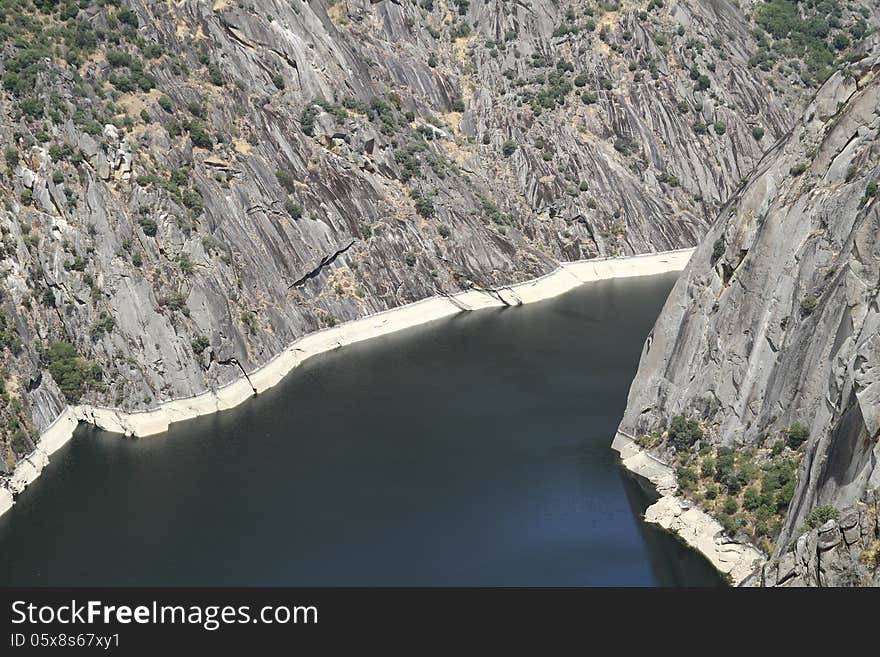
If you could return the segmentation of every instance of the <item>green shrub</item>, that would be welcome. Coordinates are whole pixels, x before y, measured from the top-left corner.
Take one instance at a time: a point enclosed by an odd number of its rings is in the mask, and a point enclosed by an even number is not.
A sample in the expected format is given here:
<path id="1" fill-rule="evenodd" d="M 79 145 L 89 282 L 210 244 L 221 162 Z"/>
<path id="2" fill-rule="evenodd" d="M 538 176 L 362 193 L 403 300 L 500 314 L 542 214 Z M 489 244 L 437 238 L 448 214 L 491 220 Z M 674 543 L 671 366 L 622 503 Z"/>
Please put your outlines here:
<path id="1" fill-rule="evenodd" d="M 743 498 L 743 508 L 749 511 L 754 511 L 761 505 L 761 497 L 757 488 L 751 486 L 745 490 Z"/>
<path id="2" fill-rule="evenodd" d="M 755 511 L 755 516 L 756 520 L 760 522 L 764 522 L 768 520 L 774 516 L 776 512 L 775 508 L 769 505 L 762 502 Z"/>
<path id="3" fill-rule="evenodd" d="M 688 491 L 693 489 L 698 481 L 697 471 L 690 467 L 680 467 L 676 469 L 676 478 L 680 488 L 684 491 Z"/>
<path id="4" fill-rule="evenodd" d="M 761 141 L 765 135 L 765 131 L 763 127 L 759 126 L 753 126 L 751 133 L 753 138 L 757 141 Z"/>
<path id="5" fill-rule="evenodd" d="M 131 27 L 136 28 L 140 25 L 136 14 L 132 11 L 126 8 L 122 8 L 115 17 L 122 23 L 128 25 Z"/>
<path id="6" fill-rule="evenodd" d="M 160 302 L 162 306 L 175 311 L 185 311 L 186 307 L 186 301 L 184 296 L 179 293 L 172 293 L 162 298 Z"/>
<path id="7" fill-rule="evenodd" d="M 163 52 L 162 47 L 158 44 L 146 44 L 141 50 L 144 56 L 150 59 L 157 59 L 162 56 Z"/>
<path id="8" fill-rule="evenodd" d="M 59 341 L 51 344 L 45 355 L 48 363 L 48 368 L 50 373 L 67 400 L 74 403 L 79 401 L 89 377 L 89 367 L 87 362 L 79 355 L 71 344 Z"/>
<path id="9" fill-rule="evenodd" d="M 310 105 L 303 110 L 300 119 L 300 125 L 303 133 L 309 136 L 314 136 L 315 120 L 320 110 L 313 105 Z"/>
<path id="10" fill-rule="evenodd" d="M 208 70 L 209 78 L 212 84 L 216 86 L 223 86 L 225 82 L 224 78 L 220 69 L 218 65 L 214 63 L 208 65 Z"/>
<path id="11" fill-rule="evenodd" d="M 741 483 L 745 486 L 757 481 L 759 476 L 759 468 L 755 463 L 747 459 L 742 459 L 738 473 Z"/>
<path id="12" fill-rule="evenodd" d="M 627 137 L 619 137 L 614 141 L 613 146 L 616 151 L 626 156 L 638 148 L 637 147 L 633 140 Z"/>
<path id="13" fill-rule="evenodd" d="M 178 258 L 178 263 L 180 267 L 181 271 L 184 275 L 191 275 L 194 271 L 194 265 L 189 255 L 185 253 L 181 253 Z"/>
<path id="14" fill-rule="evenodd" d="M 295 220 L 299 220 L 303 215 L 304 210 L 301 205 L 288 198 L 285 202 L 284 206 L 285 210 L 291 218 Z"/>
<path id="15" fill-rule="evenodd" d="M 193 115 L 199 118 L 205 118 L 205 112 L 204 108 L 201 103 L 197 102 L 191 102 L 187 104 L 187 110 Z"/>
<path id="16" fill-rule="evenodd" d="M 795 462 L 787 458 L 780 461 L 775 461 L 765 466 L 761 484 L 762 496 L 765 503 L 769 503 L 776 500 L 776 495 L 784 488 L 786 484 L 794 482 Z"/>
<path id="17" fill-rule="evenodd" d="M 816 297 L 812 295 L 808 295 L 800 302 L 800 308 L 801 314 L 805 317 L 810 315 L 814 312 L 818 305 L 818 301 Z"/>
<path id="18" fill-rule="evenodd" d="M 791 175 L 796 177 L 801 175 L 807 170 L 808 166 L 806 163 L 798 163 L 790 168 L 789 172 Z"/>
<path id="19" fill-rule="evenodd" d="M 121 93 L 129 93 L 134 92 L 137 88 L 137 84 L 134 78 L 128 75 L 123 75 L 111 74 L 108 79 L 115 89 Z"/>
<path id="20" fill-rule="evenodd" d="M 421 177 L 421 165 L 416 153 L 422 146 L 410 143 L 406 148 L 396 149 L 394 152 L 395 161 L 400 168 L 400 176 L 403 181 L 408 181 L 414 177 Z"/>
<path id="21" fill-rule="evenodd" d="M 733 452 L 730 448 L 720 447 L 717 452 L 715 479 L 718 483 L 723 482 L 733 474 L 734 464 L 734 456 Z"/>
<path id="22" fill-rule="evenodd" d="M 200 191 L 196 189 L 188 189 L 181 192 L 181 203 L 190 210 L 193 216 L 198 216 L 204 210 L 204 203 L 202 195 Z"/>
<path id="23" fill-rule="evenodd" d="M 668 431 L 669 442 L 674 446 L 677 451 L 683 451 L 688 449 L 698 441 L 703 438 L 703 432 L 699 425 L 695 420 L 687 418 L 682 415 L 676 415 L 673 418 Z"/>
<path id="24" fill-rule="evenodd" d="M 431 200 L 427 197 L 419 195 L 414 198 L 416 212 L 423 217 L 429 218 L 435 215 L 435 209 Z"/>
<path id="25" fill-rule="evenodd" d="M 737 498 L 732 496 L 729 496 L 725 498 L 723 506 L 724 513 L 728 515 L 732 515 L 736 513 L 739 508 L 739 504 Z"/>
<path id="26" fill-rule="evenodd" d="M 777 493 L 775 497 L 775 501 L 777 512 L 784 513 L 787 509 L 793 497 L 795 486 L 795 481 L 792 479 L 787 481 Z"/>
<path id="27" fill-rule="evenodd" d="M 509 157 L 518 149 L 518 145 L 514 140 L 509 140 L 504 142 L 502 146 L 502 155 L 505 157 Z"/>
<path id="28" fill-rule="evenodd" d="M 29 453 L 34 449 L 34 445 L 24 430 L 19 428 L 13 433 L 12 442 L 12 446 L 13 452 L 19 455 L 24 455 Z"/>
<path id="29" fill-rule="evenodd" d="M 795 422 L 784 430 L 788 446 L 792 449 L 796 449 L 802 445 L 809 437 L 810 432 L 808 428 L 799 422 Z"/>
<path id="30" fill-rule="evenodd" d="M 280 185 L 289 193 L 294 193 L 296 190 L 296 185 L 294 177 L 286 172 L 278 169 L 275 174 Z"/>
<path id="31" fill-rule="evenodd" d="M 701 465 L 701 476 L 704 478 L 713 478 L 715 474 L 716 466 L 716 462 L 712 457 L 707 457 L 702 460 Z"/>
<path id="32" fill-rule="evenodd" d="M 146 216 L 142 216 L 138 218 L 138 223 L 146 236 L 154 237 L 157 233 L 157 223 L 151 218 Z"/>
<path id="33" fill-rule="evenodd" d="M 194 146 L 206 149 L 211 149 L 213 146 L 213 141 L 208 133 L 200 122 L 195 120 L 189 122 L 188 127 L 190 138 Z"/>
<path id="34" fill-rule="evenodd" d="M 23 100 L 20 105 L 23 114 L 33 119 L 42 117 L 44 109 L 43 102 L 37 98 L 30 97 Z"/>
<path id="35" fill-rule="evenodd" d="M 252 334 L 256 333 L 257 324 L 256 323 L 256 314 L 251 311 L 245 311 L 241 313 L 240 318 L 242 322 L 246 327 L 249 333 Z"/>
<path id="36" fill-rule="evenodd" d="M 666 184 L 672 187 L 678 187 L 680 184 L 678 177 L 674 175 L 667 172 L 662 172 L 657 178 L 658 182 L 662 184 Z"/>
<path id="37" fill-rule="evenodd" d="M 581 94 L 581 98 L 582 102 L 589 105 L 594 104 L 598 101 L 597 95 L 591 92 L 587 91 Z"/>
<path id="38" fill-rule="evenodd" d="M 739 478 L 738 473 L 734 472 L 726 476 L 722 482 L 730 495 L 737 495 L 742 488 L 742 482 Z"/>
<path id="39" fill-rule="evenodd" d="M 191 341 L 191 346 L 195 354 L 199 355 L 207 349 L 210 343 L 207 337 L 203 335 L 199 335 Z"/>
<path id="40" fill-rule="evenodd" d="M 90 330 L 90 336 L 94 342 L 107 333 L 111 333 L 115 325 L 115 319 L 105 312 L 102 312 L 99 317 L 99 321 L 94 324 L 93 325 Z"/>
<path id="41" fill-rule="evenodd" d="M 726 514 L 721 514 L 718 518 L 718 520 L 726 534 L 731 535 L 735 534 L 737 528 L 737 524 L 735 519 L 732 515 Z"/>
<path id="42" fill-rule="evenodd" d="M 131 56 L 127 53 L 119 51 L 113 51 L 111 50 L 106 53 L 107 60 L 111 67 L 127 67 L 131 64 L 132 60 Z"/>
<path id="43" fill-rule="evenodd" d="M 828 521 L 833 519 L 835 520 L 839 518 L 839 512 L 833 505 L 823 505 L 815 507 L 811 510 L 806 519 L 806 525 L 813 529 L 820 527 Z"/>

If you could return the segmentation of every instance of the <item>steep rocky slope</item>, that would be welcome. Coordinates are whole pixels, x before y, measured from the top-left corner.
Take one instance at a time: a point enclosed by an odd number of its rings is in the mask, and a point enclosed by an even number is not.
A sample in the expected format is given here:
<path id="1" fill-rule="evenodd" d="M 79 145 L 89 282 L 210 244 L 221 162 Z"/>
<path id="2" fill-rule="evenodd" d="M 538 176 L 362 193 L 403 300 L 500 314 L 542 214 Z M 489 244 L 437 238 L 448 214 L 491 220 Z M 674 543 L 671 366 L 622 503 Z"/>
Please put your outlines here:
<path id="1" fill-rule="evenodd" d="M 307 332 L 420 298 L 473 286 L 492 287 L 544 273 L 563 260 L 654 251 L 694 244 L 715 212 L 774 141 L 789 129 L 818 79 L 862 49 L 877 10 L 857 2 L 802 9 L 825 22 L 811 42 L 726 0 L 601 3 L 534 1 L 286 1 L 0 0 L 3 87 L 0 99 L 0 138 L 7 168 L 0 182 L 2 249 L 3 420 L 1 472 L 12 468 L 69 400 L 140 410 L 229 382 L 264 362 Z M 800 31 L 807 21 L 783 18 Z"/>
<path id="2" fill-rule="evenodd" d="M 769 585 L 828 585 L 880 583 L 878 572 L 877 490 L 880 485 L 880 309 L 877 302 L 880 289 L 880 58 L 875 55 L 828 80 L 791 134 L 767 154 L 743 188 L 727 203 L 677 283 L 646 345 L 620 430 L 639 436 L 638 443 L 676 466 L 681 493 L 719 518 L 729 534 L 756 542 L 773 557 L 756 580 Z"/>

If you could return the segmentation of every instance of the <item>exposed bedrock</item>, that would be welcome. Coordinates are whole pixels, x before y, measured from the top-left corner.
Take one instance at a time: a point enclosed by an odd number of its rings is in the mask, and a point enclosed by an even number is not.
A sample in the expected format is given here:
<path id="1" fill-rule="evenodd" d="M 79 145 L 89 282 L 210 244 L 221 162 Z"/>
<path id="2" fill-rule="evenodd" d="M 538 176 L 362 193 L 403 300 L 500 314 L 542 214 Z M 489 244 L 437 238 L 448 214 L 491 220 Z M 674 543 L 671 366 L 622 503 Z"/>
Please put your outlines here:
<path id="1" fill-rule="evenodd" d="M 851 75 L 836 73 L 822 88 L 792 132 L 765 156 L 742 189 L 726 204 L 674 288 L 644 348 L 638 372 L 632 385 L 621 429 L 635 435 L 665 430 L 673 416 L 684 415 L 700 422 L 711 444 L 758 449 L 785 435 L 799 460 L 797 483 L 779 535 L 773 538 L 773 559 L 767 583 L 841 584 L 840 562 L 865 551 L 862 559 L 876 568 L 876 492 L 880 482 L 880 308 L 880 214 L 876 187 L 880 177 L 880 60 L 875 56 L 862 60 Z M 841 515 L 833 532 L 829 525 L 805 531 L 816 507 L 832 508 Z M 858 518 L 867 542 L 844 541 L 829 562 L 837 531 L 857 533 L 842 519 Z M 812 564 L 793 579 L 792 552 Z M 850 571 L 852 581 L 871 582 L 871 567 Z"/>

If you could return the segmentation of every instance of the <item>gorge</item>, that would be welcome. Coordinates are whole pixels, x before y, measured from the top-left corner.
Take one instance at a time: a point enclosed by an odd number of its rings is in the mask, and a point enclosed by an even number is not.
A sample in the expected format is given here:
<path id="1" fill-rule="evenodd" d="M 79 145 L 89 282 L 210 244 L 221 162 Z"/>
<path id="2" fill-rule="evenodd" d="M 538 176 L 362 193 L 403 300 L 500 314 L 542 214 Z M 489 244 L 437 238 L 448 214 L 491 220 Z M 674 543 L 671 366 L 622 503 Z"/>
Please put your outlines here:
<path id="1" fill-rule="evenodd" d="M 431 303 L 439 318 L 465 308 L 518 304 L 511 287 L 587 261 L 620 263 L 697 246 L 646 343 L 614 443 L 642 463 L 658 458 L 670 471 L 656 519 L 671 528 L 689 507 L 711 519 L 711 546 L 748 545 L 763 555 L 741 582 L 803 586 L 877 583 L 877 352 L 878 18 L 877 3 L 842 0 L 624 0 L 620 1 L 304 0 L 0 0 L 0 120 L 5 169 L 0 177 L 0 367 L 0 505 L 7 509 L 81 419 L 127 434 L 154 434 L 172 422 L 233 405 L 278 382 L 299 360 L 296 344 L 321 340 L 386 311 Z"/>
<path id="2" fill-rule="evenodd" d="M 461 314 L 315 356 L 292 372 L 281 384 L 233 409 L 171 425 L 169 432 L 136 440 L 82 426 L 73 440 L 55 453 L 41 478 L 20 495 L 15 507 L 0 519 L 0 584 L 78 585 L 428 585 L 720 585 L 723 581 L 706 561 L 668 534 L 641 522 L 640 515 L 653 496 L 621 469 L 607 439 L 620 415 L 641 344 L 676 276 L 672 274 L 589 283 L 554 299 L 525 306 Z"/>

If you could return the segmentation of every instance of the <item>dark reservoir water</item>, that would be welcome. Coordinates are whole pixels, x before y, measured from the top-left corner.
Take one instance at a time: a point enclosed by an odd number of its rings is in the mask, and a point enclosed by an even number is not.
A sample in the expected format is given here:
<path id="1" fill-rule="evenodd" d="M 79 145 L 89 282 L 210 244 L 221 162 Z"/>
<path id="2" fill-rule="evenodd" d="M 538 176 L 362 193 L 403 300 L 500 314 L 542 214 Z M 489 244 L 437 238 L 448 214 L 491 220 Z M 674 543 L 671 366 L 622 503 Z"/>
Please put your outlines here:
<path id="1" fill-rule="evenodd" d="M 643 343 L 676 276 L 667 276 L 593 283 L 556 299 L 524 307 L 466 314 L 315 357 L 274 389 L 235 409 L 173 426 L 167 434 L 135 440 L 83 427 L 0 522 L 0 584 L 47 585 L 718 585 L 721 581 L 706 561 L 673 537 L 639 520 L 654 496 L 622 470 L 610 446 Z"/>

